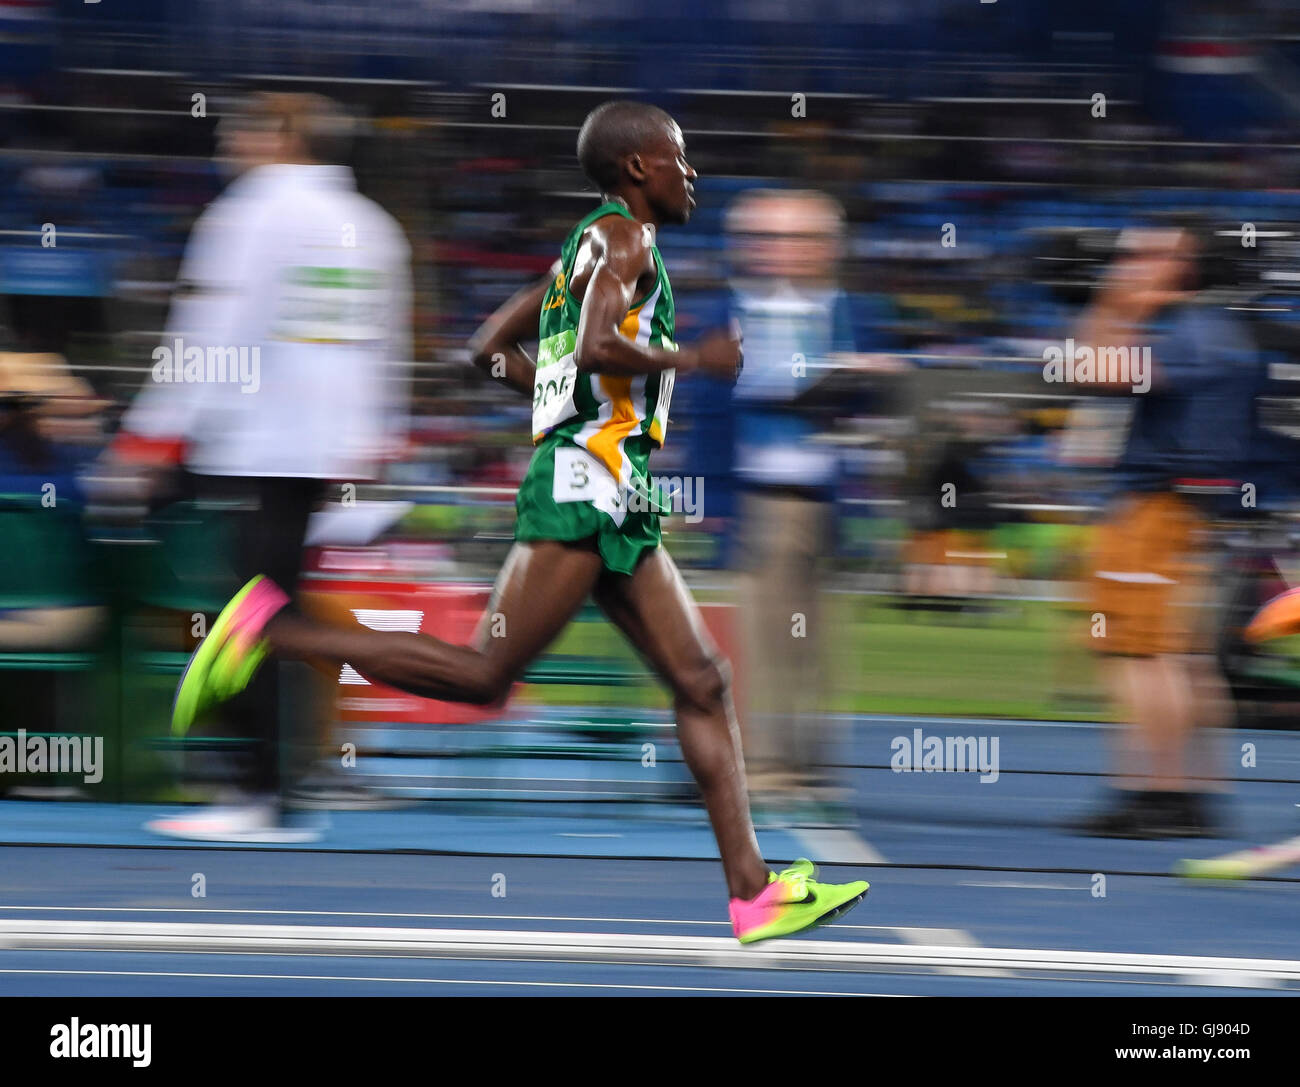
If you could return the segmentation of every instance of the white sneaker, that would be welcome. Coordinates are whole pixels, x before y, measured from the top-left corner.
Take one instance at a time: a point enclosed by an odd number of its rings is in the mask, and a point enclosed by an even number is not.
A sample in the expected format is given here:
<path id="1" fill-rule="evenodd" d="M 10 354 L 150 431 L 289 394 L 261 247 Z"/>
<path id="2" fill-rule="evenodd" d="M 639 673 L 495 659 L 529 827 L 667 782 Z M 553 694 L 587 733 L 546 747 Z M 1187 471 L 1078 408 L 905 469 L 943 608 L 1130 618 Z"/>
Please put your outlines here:
<path id="1" fill-rule="evenodd" d="M 243 805 L 206 807 L 196 812 L 173 815 L 147 822 L 144 828 L 156 834 L 190 840 L 285 844 L 312 842 L 320 838 L 320 830 L 316 828 L 284 826 L 278 822 L 275 805 L 257 803 Z"/>

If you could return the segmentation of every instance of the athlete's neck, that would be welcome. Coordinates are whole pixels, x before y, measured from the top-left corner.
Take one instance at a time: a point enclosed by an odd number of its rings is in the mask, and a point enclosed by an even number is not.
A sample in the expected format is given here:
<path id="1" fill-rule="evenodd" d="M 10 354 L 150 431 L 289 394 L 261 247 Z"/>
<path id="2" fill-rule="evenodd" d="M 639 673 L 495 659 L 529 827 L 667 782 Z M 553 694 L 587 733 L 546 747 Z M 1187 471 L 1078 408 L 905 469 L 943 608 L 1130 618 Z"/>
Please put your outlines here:
<path id="1" fill-rule="evenodd" d="M 603 193 L 603 201 L 617 203 L 623 205 L 636 220 L 651 225 L 657 232 L 661 225 L 660 218 L 652 212 L 648 204 L 638 190 L 626 195 L 619 193 Z"/>

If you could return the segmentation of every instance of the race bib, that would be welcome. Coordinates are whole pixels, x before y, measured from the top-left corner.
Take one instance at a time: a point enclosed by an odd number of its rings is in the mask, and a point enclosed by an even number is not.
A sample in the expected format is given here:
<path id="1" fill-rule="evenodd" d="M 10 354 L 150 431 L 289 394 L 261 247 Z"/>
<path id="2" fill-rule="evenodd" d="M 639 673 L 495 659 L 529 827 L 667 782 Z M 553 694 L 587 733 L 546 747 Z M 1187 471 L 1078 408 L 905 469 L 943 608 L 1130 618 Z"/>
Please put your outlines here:
<path id="1" fill-rule="evenodd" d="M 658 482 L 634 471 L 629 486 L 621 485 L 594 456 L 583 448 L 566 446 L 557 449 L 554 455 L 553 498 L 556 503 L 589 501 L 598 509 L 608 514 L 620 525 L 628 513 L 651 513 L 667 515 L 672 513 L 672 499 Z"/>
<path id="2" fill-rule="evenodd" d="M 575 330 L 565 330 L 540 342 L 534 384 L 533 417 L 532 431 L 536 437 L 576 414 L 574 394 L 578 373 L 574 359 L 576 336 Z"/>
<path id="3" fill-rule="evenodd" d="M 556 450 L 554 457 L 553 498 L 557 503 L 581 501 L 597 501 L 602 507 L 606 504 L 621 505 L 621 497 L 619 485 L 603 465 L 584 449 L 575 447 L 563 447 Z"/>

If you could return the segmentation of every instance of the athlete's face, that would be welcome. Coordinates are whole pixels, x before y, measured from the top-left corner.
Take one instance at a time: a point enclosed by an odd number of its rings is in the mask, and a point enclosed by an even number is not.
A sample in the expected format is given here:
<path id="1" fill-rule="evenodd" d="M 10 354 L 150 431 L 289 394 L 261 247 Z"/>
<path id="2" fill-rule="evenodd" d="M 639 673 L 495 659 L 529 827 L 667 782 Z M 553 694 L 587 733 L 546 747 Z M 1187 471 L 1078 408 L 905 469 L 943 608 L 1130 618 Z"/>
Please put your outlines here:
<path id="1" fill-rule="evenodd" d="M 680 128 L 670 120 L 642 155 L 645 172 L 644 191 L 651 206 L 664 222 L 686 224 L 695 206 L 693 183 L 698 175 L 686 160 L 684 142 Z"/>

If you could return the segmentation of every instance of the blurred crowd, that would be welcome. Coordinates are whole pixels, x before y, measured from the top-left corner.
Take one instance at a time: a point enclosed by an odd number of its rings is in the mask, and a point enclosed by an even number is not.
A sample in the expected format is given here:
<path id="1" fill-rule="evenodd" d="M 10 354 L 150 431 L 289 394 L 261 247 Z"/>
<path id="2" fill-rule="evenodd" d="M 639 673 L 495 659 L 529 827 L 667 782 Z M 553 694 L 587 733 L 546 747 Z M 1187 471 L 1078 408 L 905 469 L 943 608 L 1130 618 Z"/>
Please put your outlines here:
<path id="1" fill-rule="evenodd" d="M 735 569 L 742 576 L 753 717 L 750 772 L 759 799 L 819 788 L 825 731 L 789 723 L 818 716 L 824 646 L 783 636 L 782 616 L 816 617 L 828 582 L 890 592 L 923 608 L 969 607 L 1028 591 L 1083 598 L 1067 581 L 1091 572 L 1080 550 L 1034 542 L 1011 568 L 1002 528 L 1104 522 L 1117 591 L 1096 609 L 1115 617 L 1109 650 L 1126 661 L 1117 688 L 1149 759 L 1152 791 L 1195 796 L 1185 743 L 1202 677 L 1139 663 L 1185 652 L 1166 600 L 1131 588 L 1176 582 L 1190 555 L 1209 563 L 1211 527 L 1294 510 L 1300 486 L 1291 443 L 1300 432 L 1297 280 L 1300 142 L 1285 8 L 1242 4 L 1233 22 L 1211 4 L 1139 5 L 1131 25 L 1102 44 L 1081 31 L 1036 54 L 1047 26 L 1037 14 L 998 33 L 950 5 L 882 5 L 868 23 L 829 3 L 802 31 L 761 11 L 726 21 L 733 50 L 671 60 L 671 31 L 690 21 L 674 8 L 629 75 L 679 118 L 699 181 L 693 222 L 658 241 L 676 293 L 679 341 L 736 321 L 745 335 L 746 368 L 734 389 L 699 377 L 676 391 L 673 438 L 654 464 L 658 473 L 704 480 L 702 518 L 674 517 L 671 545 L 683 566 Z M 65 62 L 121 49 L 88 15 L 64 18 L 44 60 L 12 76 L 0 131 L 0 491 L 15 508 L 55 493 L 75 509 L 134 397 L 152 381 L 154 350 L 173 321 L 182 257 L 199 213 L 225 189 L 237 160 L 219 131 L 258 85 L 327 91 L 341 104 L 354 136 L 347 155 L 360 192 L 391 215 L 409 245 L 411 343 L 376 381 L 408 395 L 409 413 L 373 478 L 416 506 L 407 527 L 457 545 L 459 561 L 510 530 L 495 490 L 516 486 L 530 458 L 528 411 L 469 366 L 467 337 L 501 301 L 551 267 L 561 238 L 595 201 L 573 164 L 573 134 L 620 55 L 589 21 L 578 21 L 587 47 L 560 50 L 544 80 L 519 26 L 546 31 L 572 12 L 533 3 L 496 45 L 519 65 L 457 83 L 463 55 L 431 81 L 418 58 L 396 47 L 405 6 L 338 54 L 296 53 L 285 43 L 301 15 L 288 4 L 253 37 L 262 80 L 181 75 L 162 66 L 191 56 L 194 22 L 141 4 L 131 33 L 158 34 L 159 70 Z M 1146 398 L 1044 379 L 1045 352 L 1097 317 L 1098 299 L 1115 298 L 1116 266 L 1138 278 L 1170 274 L 1169 297 L 1124 317 L 1122 342 L 1175 344 L 1178 379 Z M 1126 798 L 1106 828 L 1196 827 L 1208 819 L 1193 800 L 1132 810 Z M 53 565 L 41 574 L 81 622 L 74 636 L 32 635 L 14 649 L 85 645 L 96 620 Z M 1187 241 L 1172 272 L 1115 259 L 1155 235 Z M 441 12 L 447 40 L 493 47 L 487 22 Z M 801 70 L 779 69 L 780 32 L 797 33 Z M 13 561 L 9 596 L 20 601 L 37 576 Z M 751 84 L 765 72 L 796 92 L 760 94 Z M 345 35 L 349 7 L 312 33 Z M 720 24 L 702 19 L 689 40 L 705 42 Z"/>

